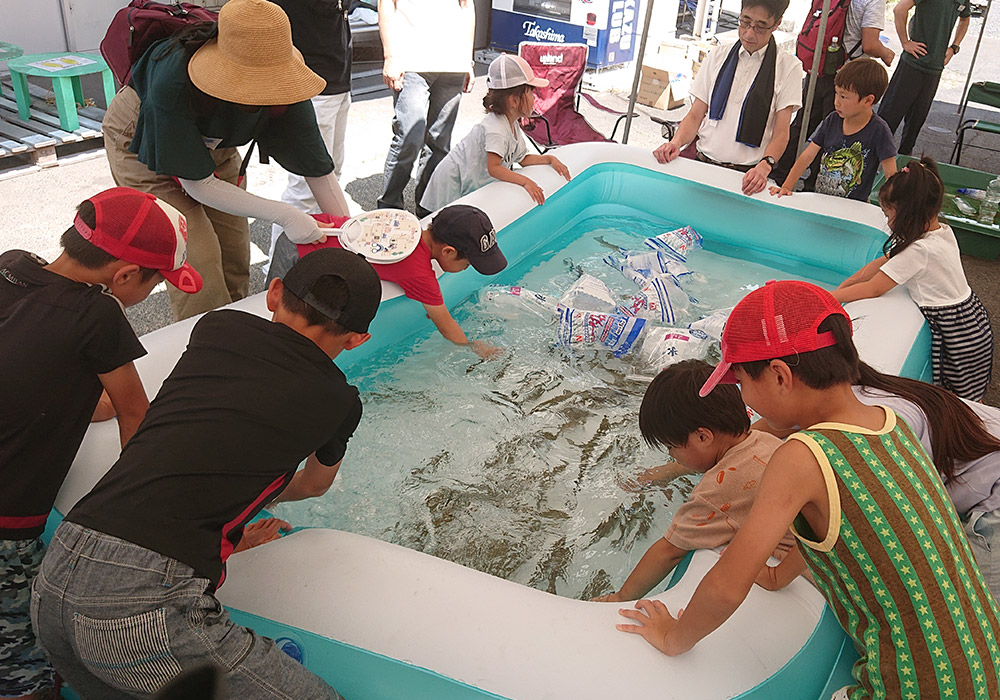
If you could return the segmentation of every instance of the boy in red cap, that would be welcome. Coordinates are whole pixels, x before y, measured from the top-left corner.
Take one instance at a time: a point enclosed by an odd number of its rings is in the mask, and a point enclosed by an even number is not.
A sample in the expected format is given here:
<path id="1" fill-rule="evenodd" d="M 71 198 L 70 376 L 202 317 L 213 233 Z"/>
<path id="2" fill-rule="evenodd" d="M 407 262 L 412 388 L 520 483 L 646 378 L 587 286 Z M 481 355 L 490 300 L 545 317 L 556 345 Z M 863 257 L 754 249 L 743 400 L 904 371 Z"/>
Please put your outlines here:
<path id="1" fill-rule="evenodd" d="M 0 254 L 0 385 L 0 488 L 0 697 L 39 697 L 53 686 L 52 671 L 33 634 L 29 618 L 29 589 L 45 550 L 40 537 L 53 503 L 92 419 L 117 417 L 122 446 L 136 432 L 149 404 L 133 361 L 146 353 L 124 314 L 124 307 L 139 303 L 164 278 L 185 292 L 196 292 L 201 286 L 200 276 L 185 262 L 185 218 L 172 207 L 150 195 L 126 188 L 113 188 L 81 203 L 73 225 L 61 235 L 62 253 L 50 264 L 28 252 L 15 250 Z"/>
<path id="2" fill-rule="evenodd" d="M 634 609 L 620 612 L 640 624 L 619 624 L 619 630 L 639 634 L 666 655 L 682 654 L 723 623 L 742 602 L 780 538 L 790 526 L 817 585 L 861 656 L 853 671 L 855 684 L 834 693 L 835 700 L 883 697 L 915 700 L 921 697 L 1000 698 L 1000 612 L 979 571 L 959 519 L 933 464 L 908 426 L 887 408 L 862 404 L 852 391 L 860 372 L 848 315 L 829 292 L 803 282 L 771 282 L 745 297 L 733 310 L 722 337 L 722 360 L 701 391 L 705 395 L 721 382 L 739 382 L 744 400 L 777 430 L 808 426 L 791 436 L 771 457 L 747 522 L 700 584 L 681 618 L 675 619 L 660 601 L 639 601 Z"/>
<path id="3" fill-rule="evenodd" d="M 435 215 L 429 226 L 422 231 L 421 239 L 416 248 L 409 256 L 399 262 L 374 265 L 380 279 L 398 284 L 406 296 L 422 304 L 428 316 L 443 337 L 458 345 L 468 346 L 481 357 L 489 358 L 498 353 L 497 349 L 479 340 L 469 340 L 446 306 L 431 262 L 435 260 L 445 273 L 461 272 L 471 266 L 482 275 L 496 275 L 506 267 L 507 262 L 497 243 L 496 231 L 487 214 L 478 208 L 467 205 L 452 205 L 443 209 Z M 325 243 L 298 245 L 298 252 L 302 256 L 321 247 L 341 247 L 337 236 L 329 236 Z M 341 226 L 348 218 L 325 215 L 315 215 L 321 221 Z"/>

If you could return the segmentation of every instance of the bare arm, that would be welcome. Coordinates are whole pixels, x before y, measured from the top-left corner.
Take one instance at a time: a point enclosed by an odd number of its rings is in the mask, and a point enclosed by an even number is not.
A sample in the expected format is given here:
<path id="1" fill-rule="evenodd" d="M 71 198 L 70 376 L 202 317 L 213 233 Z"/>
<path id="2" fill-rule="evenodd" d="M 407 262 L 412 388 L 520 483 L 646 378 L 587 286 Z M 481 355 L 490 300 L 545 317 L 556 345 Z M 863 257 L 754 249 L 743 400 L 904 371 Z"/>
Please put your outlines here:
<path id="1" fill-rule="evenodd" d="M 967 33 L 970 22 L 970 17 L 960 17 L 957 24 L 953 41 L 946 50 L 944 62 L 945 66 L 950 62 L 954 55 L 954 50 L 950 47 L 953 45 L 960 45 Z"/>
<path id="2" fill-rule="evenodd" d="M 907 27 L 907 19 L 910 11 L 915 5 L 915 0 L 901 0 L 893 10 L 894 22 L 895 28 L 903 50 L 912 55 L 919 58 L 927 53 L 926 44 L 919 42 L 911 41 L 908 36 Z"/>
<path id="3" fill-rule="evenodd" d="M 788 174 L 784 182 L 780 187 L 773 185 L 770 189 L 770 195 L 784 196 L 793 194 L 795 185 L 805 170 L 812 162 L 815 157 L 820 151 L 820 147 L 814 143 L 809 142 L 797 159 Z"/>
<path id="4" fill-rule="evenodd" d="M 776 161 L 780 159 L 787 145 L 790 131 L 791 116 L 794 110 L 790 105 L 776 113 L 772 133 L 772 137 L 764 151 L 764 156 L 770 156 Z M 744 194 L 750 196 L 763 191 L 767 184 L 767 180 L 772 168 L 765 160 L 762 160 L 745 174 L 742 183 L 742 190 Z"/>
<path id="5" fill-rule="evenodd" d="M 879 297 L 898 285 L 887 275 L 879 270 L 871 279 L 853 284 L 845 287 L 843 286 L 832 292 L 833 296 L 842 304 L 862 299 Z"/>
<path id="6" fill-rule="evenodd" d="M 808 503 L 823 503 L 825 488 L 820 470 L 808 447 L 795 440 L 780 447 L 773 455 L 764 474 L 756 501 L 746 522 L 712 569 L 705 575 L 680 619 L 673 618 L 661 602 L 644 600 L 635 604 L 638 610 L 622 609 L 620 614 L 642 624 L 619 624 L 618 629 L 641 635 L 652 645 L 665 654 L 674 656 L 685 652 L 727 620 L 743 601 L 754 583 L 757 576 L 801 509 Z"/>
<path id="7" fill-rule="evenodd" d="M 444 304 L 436 306 L 423 304 L 428 317 L 434 324 L 443 337 L 457 345 L 468 346 L 478 355 L 486 360 L 498 355 L 499 349 L 477 340 L 469 341 L 459 325 L 453 318 Z"/>
<path id="8" fill-rule="evenodd" d="M 498 180 L 514 184 L 523 187 L 537 204 L 543 204 L 545 199 L 543 190 L 531 179 L 504 166 L 500 155 L 492 152 L 487 152 L 487 165 L 489 175 Z M 525 159 L 531 157 L 526 155 Z"/>
<path id="9" fill-rule="evenodd" d="M 886 66 L 890 66 L 896 54 L 889 47 L 884 45 L 880 40 L 880 29 L 872 27 L 862 27 L 861 31 L 862 43 L 862 50 L 865 54 L 882 60 Z M 853 49 L 853 47 L 848 47 L 848 49 Z"/>
<path id="10" fill-rule="evenodd" d="M 758 575 L 755 582 L 766 590 L 775 591 L 786 587 L 808 568 L 799 550 L 796 548 L 789 551 L 786 557 L 776 566 L 765 566 Z"/>
<path id="11" fill-rule="evenodd" d="M 688 145 L 694 140 L 703 121 L 708 113 L 708 104 L 699 99 L 695 98 L 689 111 L 678 126 L 677 130 L 671 140 L 663 144 L 652 152 L 659 163 L 663 164 L 672 161 Z"/>
<path id="12" fill-rule="evenodd" d="M 331 466 L 323 465 L 313 453 L 307 459 L 304 466 L 294 474 L 287 487 L 271 503 L 296 501 L 319 496 L 325 494 L 333 483 L 343 461 Z"/>
<path id="13" fill-rule="evenodd" d="M 636 600 L 645 595 L 672 571 L 688 552 L 678 548 L 664 538 L 659 538 L 646 552 L 626 580 L 619 591 L 594 599 L 606 602 L 622 602 Z"/>
<path id="14" fill-rule="evenodd" d="M 851 276 L 844 280 L 838 287 L 838 289 L 843 289 L 858 283 L 870 280 L 881 268 L 884 263 L 889 259 L 883 255 L 868 263 Z"/>
<path id="15" fill-rule="evenodd" d="M 383 75 L 384 84 L 392 90 L 397 91 L 402 90 L 403 72 L 395 64 L 393 53 L 393 40 L 394 36 L 396 7 L 395 0 L 379 0 L 378 7 L 379 32 L 382 45 L 384 58 Z"/>
<path id="16" fill-rule="evenodd" d="M 473 0 L 458 0 L 463 13 L 463 18 L 467 26 L 470 38 L 470 45 L 475 45 L 475 27 L 476 21 L 475 4 Z M 471 92 L 473 88 L 475 77 L 474 68 L 472 64 L 472 57 L 470 56 L 470 62 L 463 86 L 463 92 Z"/>
<path id="17" fill-rule="evenodd" d="M 130 362 L 110 372 L 98 376 L 112 404 L 114 413 L 117 417 L 121 444 L 123 448 L 128 441 L 136 432 L 150 405 L 141 381 L 133 363 Z"/>
<path id="18" fill-rule="evenodd" d="M 520 162 L 520 166 L 541 165 L 549 165 L 567 180 L 571 178 L 568 168 L 554 155 L 540 155 L 528 154 Z"/>
<path id="19" fill-rule="evenodd" d="M 880 162 L 886 180 L 896 174 L 898 170 L 898 166 L 895 157 L 890 157 Z"/>
<path id="20" fill-rule="evenodd" d="M 90 422 L 102 422 L 115 417 L 115 409 L 105 389 L 101 395 Z"/>

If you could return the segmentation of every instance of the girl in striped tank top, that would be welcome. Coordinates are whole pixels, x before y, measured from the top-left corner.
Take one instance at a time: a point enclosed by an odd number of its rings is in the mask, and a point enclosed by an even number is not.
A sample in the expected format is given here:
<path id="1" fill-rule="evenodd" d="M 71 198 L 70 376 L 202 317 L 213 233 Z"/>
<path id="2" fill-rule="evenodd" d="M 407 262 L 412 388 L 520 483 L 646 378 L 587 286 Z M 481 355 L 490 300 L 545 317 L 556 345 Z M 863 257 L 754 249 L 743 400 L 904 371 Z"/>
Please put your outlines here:
<path id="1" fill-rule="evenodd" d="M 887 217 L 891 235 L 883 247 L 883 254 L 843 282 L 833 295 L 842 303 L 880 296 L 900 284 L 904 285 L 926 319 L 932 334 L 932 366 L 934 383 L 943 386 L 962 398 L 977 400 L 983 396 L 991 378 L 993 357 L 993 332 L 986 309 L 968 284 L 961 261 L 958 243 L 950 227 L 938 221 L 944 190 L 934 159 L 925 157 L 920 161 L 913 161 L 886 181 L 879 193 L 879 203 Z"/>
<path id="2" fill-rule="evenodd" d="M 886 407 L 862 404 L 851 389 L 859 381 L 859 363 L 847 314 L 829 292 L 804 282 L 772 282 L 748 295 L 733 310 L 722 337 L 722 361 L 701 391 L 706 394 L 720 382 L 740 382 L 743 399 L 778 431 L 806 425 L 775 452 L 768 463 L 751 515 L 712 569 L 705 576 L 680 619 L 675 619 L 661 602 L 641 601 L 620 613 L 638 624 L 619 624 L 621 630 L 639 634 L 664 653 L 678 656 L 723 623 L 743 600 L 784 532 L 791 525 L 816 583 L 861 657 L 852 670 L 855 683 L 834 695 L 839 700 L 947 698 L 985 700 L 1000 697 L 1000 611 L 982 578 L 958 517 L 937 472 L 910 428 Z"/>

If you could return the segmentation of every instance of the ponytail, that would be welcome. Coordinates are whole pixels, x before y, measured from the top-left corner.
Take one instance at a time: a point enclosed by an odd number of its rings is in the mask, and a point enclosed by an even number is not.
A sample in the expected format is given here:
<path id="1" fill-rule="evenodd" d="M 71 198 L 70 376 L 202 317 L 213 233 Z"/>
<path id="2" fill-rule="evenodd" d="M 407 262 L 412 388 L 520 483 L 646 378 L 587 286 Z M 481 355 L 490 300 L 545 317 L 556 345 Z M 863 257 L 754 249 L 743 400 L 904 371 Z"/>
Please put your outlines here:
<path id="1" fill-rule="evenodd" d="M 964 402 L 952 393 L 940 387 L 911 379 L 883 374 L 861 361 L 860 366 L 860 385 L 897 395 L 917 405 L 925 415 L 930 431 L 932 458 L 946 485 L 955 478 L 955 463 L 971 461 L 1000 450 L 1000 440 L 987 431 L 980 417 Z"/>
<path id="2" fill-rule="evenodd" d="M 530 85 L 520 85 L 514 87 L 502 89 L 497 89 L 489 88 L 483 98 L 483 105 L 486 111 L 503 116 L 508 115 L 510 101 L 514 99 L 519 99 L 527 90 L 532 89 Z"/>
<path id="3" fill-rule="evenodd" d="M 942 207 L 944 187 L 940 178 L 936 162 L 928 156 L 923 156 L 920 161 L 912 161 L 885 182 L 879 192 L 879 202 L 883 207 L 894 209 L 894 218 L 890 237 L 883 246 L 883 253 L 890 258 L 901 252 L 927 232 L 927 223 L 938 216 Z"/>

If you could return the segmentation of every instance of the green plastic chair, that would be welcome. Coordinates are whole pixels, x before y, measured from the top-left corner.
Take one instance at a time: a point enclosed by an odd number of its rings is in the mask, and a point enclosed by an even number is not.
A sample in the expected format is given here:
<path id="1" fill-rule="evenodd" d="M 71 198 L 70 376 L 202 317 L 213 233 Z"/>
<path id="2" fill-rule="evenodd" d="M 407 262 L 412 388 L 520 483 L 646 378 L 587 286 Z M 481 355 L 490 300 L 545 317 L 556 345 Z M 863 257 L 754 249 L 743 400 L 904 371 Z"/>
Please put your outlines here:
<path id="1" fill-rule="evenodd" d="M 963 104 L 959 121 L 959 126 L 956 131 L 956 141 L 949 162 L 959 165 L 965 135 L 967 131 L 972 130 L 1000 135 L 1000 123 L 979 119 L 965 119 L 965 113 L 969 102 L 1000 108 L 1000 83 L 985 81 L 972 84 Z M 998 149 L 989 149 L 979 146 L 975 146 L 989 151 L 998 151 Z"/>

